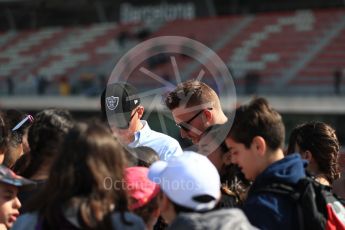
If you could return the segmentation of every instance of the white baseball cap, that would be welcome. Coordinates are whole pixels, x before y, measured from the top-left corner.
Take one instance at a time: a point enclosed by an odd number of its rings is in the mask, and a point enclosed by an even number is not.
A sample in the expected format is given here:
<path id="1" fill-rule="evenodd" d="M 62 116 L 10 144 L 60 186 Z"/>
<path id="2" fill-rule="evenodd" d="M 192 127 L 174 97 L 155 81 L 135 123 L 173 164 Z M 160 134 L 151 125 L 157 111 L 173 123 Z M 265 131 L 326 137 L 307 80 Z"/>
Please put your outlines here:
<path id="1" fill-rule="evenodd" d="M 213 209 L 218 202 L 221 196 L 220 189 L 220 178 L 217 170 L 213 164 L 209 161 L 207 157 L 197 153 L 189 151 L 185 151 L 183 155 L 171 158 L 167 161 L 158 161 L 152 164 L 149 170 L 148 176 L 150 180 L 160 185 L 160 187 L 165 194 L 175 203 L 181 206 L 192 209 L 196 211 L 205 211 Z"/>

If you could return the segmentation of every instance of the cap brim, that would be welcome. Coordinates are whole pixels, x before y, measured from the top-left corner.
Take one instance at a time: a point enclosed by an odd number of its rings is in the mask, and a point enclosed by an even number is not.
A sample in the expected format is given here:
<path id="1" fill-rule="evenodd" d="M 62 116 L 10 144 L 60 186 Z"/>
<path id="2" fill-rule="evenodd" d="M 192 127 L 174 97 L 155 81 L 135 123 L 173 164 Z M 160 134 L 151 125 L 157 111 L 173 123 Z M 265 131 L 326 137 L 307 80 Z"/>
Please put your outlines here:
<path id="1" fill-rule="evenodd" d="M 25 178 L 18 178 L 14 179 L 13 177 L 13 179 L 7 178 L 2 178 L 1 177 L 0 182 L 3 183 L 11 185 L 18 187 L 21 187 L 32 186 L 36 185 L 36 182 L 33 181 Z"/>

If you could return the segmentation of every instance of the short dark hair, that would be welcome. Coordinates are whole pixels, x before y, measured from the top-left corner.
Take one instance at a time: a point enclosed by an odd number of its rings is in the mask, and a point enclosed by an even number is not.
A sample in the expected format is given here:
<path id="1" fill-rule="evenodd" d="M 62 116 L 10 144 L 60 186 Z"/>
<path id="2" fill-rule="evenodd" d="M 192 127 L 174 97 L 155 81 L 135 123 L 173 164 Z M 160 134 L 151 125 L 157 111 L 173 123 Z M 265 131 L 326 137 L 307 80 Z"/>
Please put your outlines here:
<path id="1" fill-rule="evenodd" d="M 278 112 L 271 108 L 269 104 L 266 99 L 262 98 L 254 98 L 249 105 L 242 105 L 236 109 L 236 114 L 234 119 L 233 124 L 228 135 L 230 137 L 235 141 L 239 143 L 243 143 L 248 149 L 252 142 L 253 138 L 257 136 L 261 136 L 265 140 L 268 147 L 272 150 L 276 150 L 283 147 L 285 136 L 285 128 L 281 116 Z"/>
<path id="2" fill-rule="evenodd" d="M 169 198 L 167 197 L 172 204 L 175 212 L 177 213 L 175 214 L 184 213 L 203 213 L 211 211 L 213 209 L 209 210 L 195 210 L 191 208 L 180 205 L 176 203 Z M 203 195 L 205 196 L 200 196 L 201 200 L 202 198 L 206 198 L 205 202 L 209 202 L 209 201 L 214 199 L 214 198 L 208 195 Z"/>
<path id="3" fill-rule="evenodd" d="M 155 150 L 149 147 L 145 146 L 140 146 L 133 149 L 133 151 L 135 151 L 138 158 L 137 166 L 148 167 L 149 167 L 155 162 L 159 160 L 159 156 Z"/>
<path id="4" fill-rule="evenodd" d="M 327 180 L 331 183 L 336 179 L 340 177 L 340 172 L 338 164 L 339 148 L 339 142 L 337 138 L 335 130 L 330 126 L 322 122 L 309 122 L 297 126 L 293 130 L 290 136 L 287 154 L 295 153 L 295 149 L 296 143 L 301 151 L 305 151 L 309 150 L 316 162 L 320 171 L 325 174 Z"/>

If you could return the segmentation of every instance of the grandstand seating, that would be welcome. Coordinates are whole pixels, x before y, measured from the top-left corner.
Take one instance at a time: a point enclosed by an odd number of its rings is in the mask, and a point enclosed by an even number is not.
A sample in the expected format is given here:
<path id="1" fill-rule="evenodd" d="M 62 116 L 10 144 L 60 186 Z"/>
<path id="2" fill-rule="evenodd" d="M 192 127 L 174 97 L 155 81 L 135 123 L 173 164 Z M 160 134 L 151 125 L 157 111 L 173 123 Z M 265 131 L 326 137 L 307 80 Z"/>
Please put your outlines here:
<path id="1" fill-rule="evenodd" d="M 262 76 L 260 84 L 268 92 L 273 91 L 275 86 L 292 89 L 300 87 L 317 91 L 317 87 L 322 87 L 326 85 L 331 89 L 333 80 L 332 75 L 336 68 L 345 68 L 345 9 L 328 9 L 326 10 L 310 10 L 291 12 L 280 12 L 251 15 L 240 15 L 225 17 L 206 18 L 191 20 L 178 20 L 166 23 L 152 33 L 151 37 L 168 35 L 188 37 L 199 41 L 214 50 L 232 70 L 235 79 L 236 87 L 243 88 L 245 72 L 256 69 Z M 62 76 L 73 76 L 85 69 L 94 68 L 96 72 L 117 55 L 120 55 L 120 48 L 115 39 L 121 31 L 132 31 L 141 25 L 136 24 L 126 25 L 118 25 L 114 23 L 93 24 L 86 27 L 60 28 L 50 28 L 13 32 L 0 32 L 0 81 L 9 76 L 24 82 L 27 76 L 34 75 L 46 75 L 54 80 Z M 173 55 L 177 63 L 182 76 L 188 75 L 196 77 L 200 68 L 190 69 L 191 75 L 187 70 L 194 63 L 191 59 L 181 55 Z M 174 81 L 174 72 L 169 54 L 167 61 L 160 65 L 150 68 L 148 63 L 142 63 L 144 67 L 159 76 L 170 75 Z M 157 81 L 136 70 L 129 81 L 148 87 L 160 85 Z M 238 23 L 250 17 L 254 18 L 230 37 L 224 41 L 225 34 L 234 33 L 234 29 Z M 109 69 L 104 69 L 107 74 Z"/>
<path id="2" fill-rule="evenodd" d="M 257 15 L 253 23 L 246 28 L 232 41 L 219 52 L 222 58 L 227 60 L 235 75 L 239 79 L 236 83 L 240 85 L 244 83 L 243 78 L 246 72 L 250 70 L 257 70 L 261 75 L 261 85 L 274 86 L 275 83 L 283 78 L 286 71 L 294 67 L 295 63 L 302 60 L 312 46 L 318 45 L 319 42 L 328 31 L 340 21 L 340 18 L 344 18 L 345 14 L 345 10 L 339 11 L 335 10 L 333 11 L 303 11 L 291 13 L 280 13 Z M 291 86 L 294 81 L 302 81 L 306 77 L 303 71 L 299 71 L 287 85 Z M 329 71 L 322 70 L 317 76 L 322 79 L 332 76 L 328 74 L 334 70 L 332 66 Z M 319 54 L 326 52 L 324 48 Z M 312 60 L 319 59 L 315 56 Z M 344 35 L 338 35 L 344 39 Z M 307 86 L 315 87 L 315 84 Z M 344 62 L 341 66 L 345 67 Z M 341 52 L 345 52 L 343 48 Z"/>
<path id="3" fill-rule="evenodd" d="M 214 18 L 187 20 L 178 20 L 167 23 L 152 34 L 151 38 L 162 36 L 181 36 L 196 40 L 211 48 L 222 36 L 224 32 L 240 20 L 234 17 L 222 17 L 218 18 Z M 193 60 L 186 55 L 174 54 L 169 53 L 166 57 L 167 61 L 150 69 L 150 71 L 163 78 L 169 78 L 169 80 L 175 82 L 175 75 L 171 58 L 172 57 L 176 60 L 178 71 L 183 75 L 183 71 L 191 62 Z M 153 85 L 157 87 L 162 87 L 162 84 L 158 81 L 140 72 L 134 72 L 131 77 L 131 81 L 145 87 L 149 87 Z M 145 68 L 149 68 L 148 65 L 144 65 Z M 182 46 L 188 44 L 180 44 Z M 183 78 L 187 76 L 181 76 Z"/>
<path id="4" fill-rule="evenodd" d="M 296 85 L 313 85 L 328 84 L 332 84 L 333 80 L 333 74 L 336 69 L 345 69 L 345 28 L 343 28 L 341 32 L 326 46 L 324 48 L 311 62 L 307 64 L 303 70 L 299 74 L 301 77 L 293 79 L 289 84 Z"/>
<path id="5" fill-rule="evenodd" d="M 20 80 L 18 83 L 25 81 L 28 76 L 32 75 L 36 76 L 40 75 L 45 76 L 53 80 L 57 80 L 61 76 L 71 76 L 76 69 L 85 66 L 97 68 L 97 65 L 108 60 L 119 50 L 115 41 L 116 37 L 119 32 L 132 29 L 135 25 L 123 25 L 119 26 L 113 23 L 97 24 L 86 27 L 64 28 L 51 28 L 34 31 L 25 31 L 2 33 L 0 41 L 0 77 L 12 76 L 16 80 Z"/>

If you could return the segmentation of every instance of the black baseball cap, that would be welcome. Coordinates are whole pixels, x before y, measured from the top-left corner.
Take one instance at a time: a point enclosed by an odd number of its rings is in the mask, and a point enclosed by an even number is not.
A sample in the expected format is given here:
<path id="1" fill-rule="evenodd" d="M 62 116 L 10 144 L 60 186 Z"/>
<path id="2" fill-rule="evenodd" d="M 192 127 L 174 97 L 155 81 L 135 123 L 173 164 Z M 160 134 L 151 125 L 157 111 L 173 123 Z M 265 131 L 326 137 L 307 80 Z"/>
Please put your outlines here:
<path id="1" fill-rule="evenodd" d="M 132 85 L 128 83 L 120 82 L 116 82 L 118 83 L 113 83 L 108 85 L 106 89 L 103 92 L 101 98 L 101 105 L 103 113 L 106 115 L 110 124 L 114 124 L 117 128 L 124 129 L 128 128 L 131 118 L 131 112 L 140 104 L 140 100 L 137 89 Z"/>

